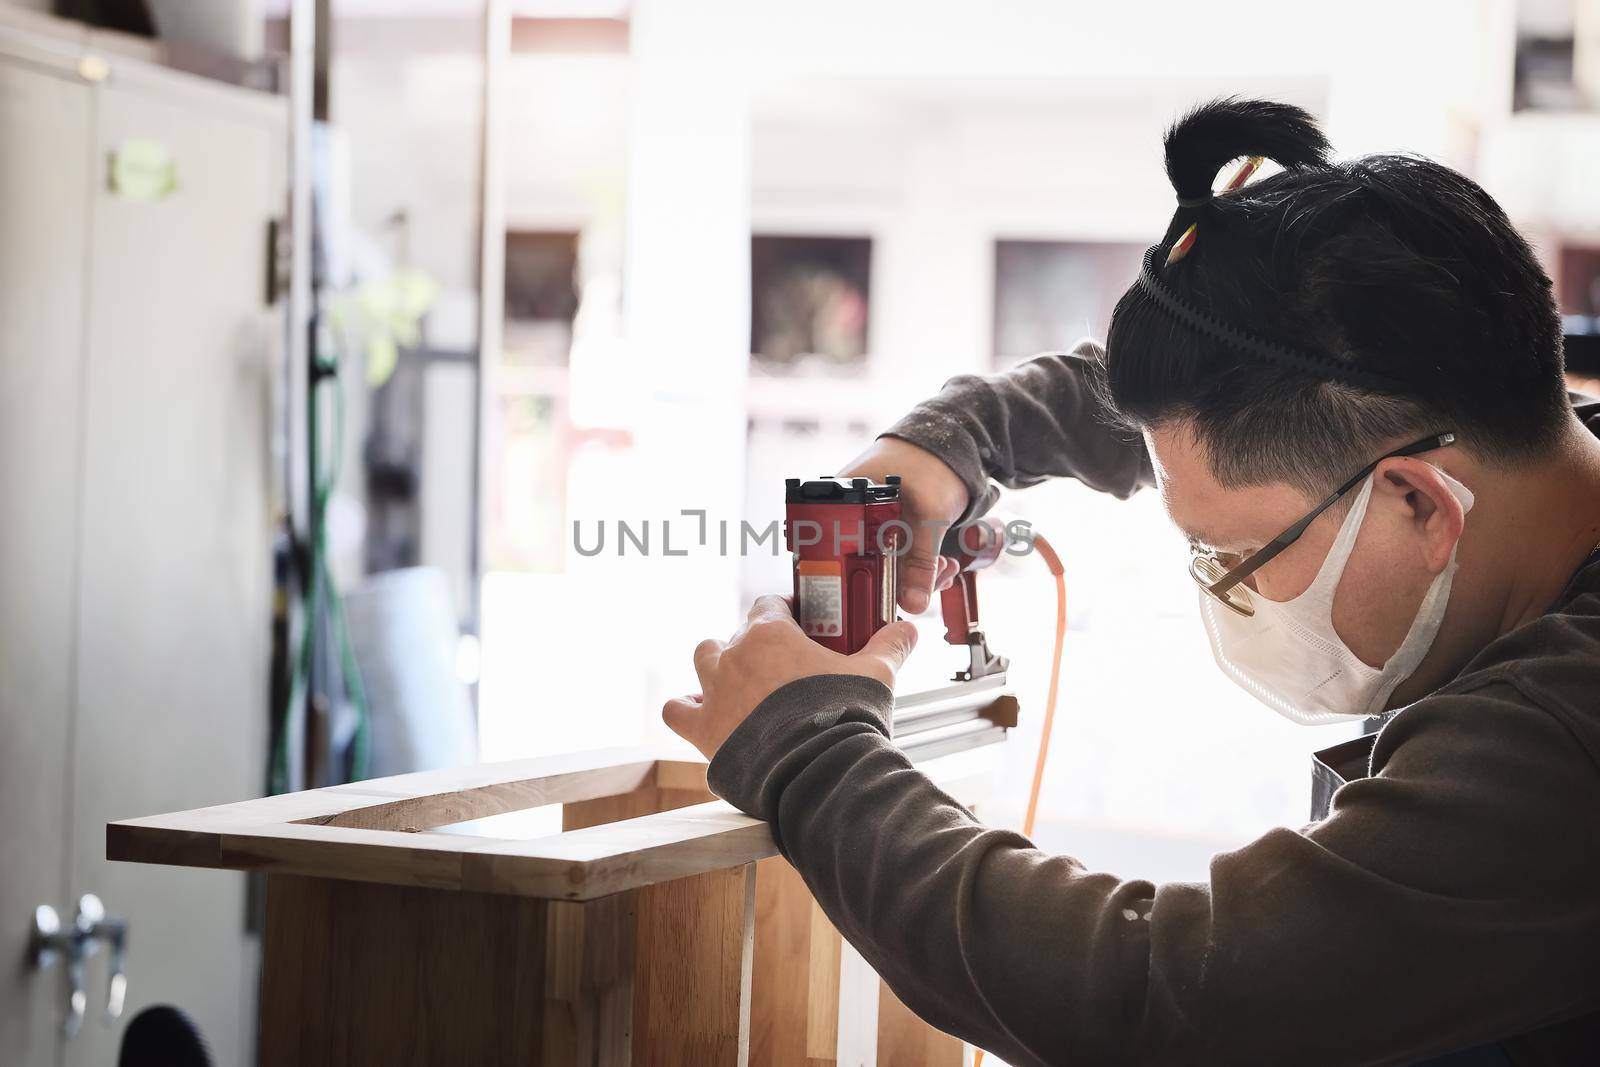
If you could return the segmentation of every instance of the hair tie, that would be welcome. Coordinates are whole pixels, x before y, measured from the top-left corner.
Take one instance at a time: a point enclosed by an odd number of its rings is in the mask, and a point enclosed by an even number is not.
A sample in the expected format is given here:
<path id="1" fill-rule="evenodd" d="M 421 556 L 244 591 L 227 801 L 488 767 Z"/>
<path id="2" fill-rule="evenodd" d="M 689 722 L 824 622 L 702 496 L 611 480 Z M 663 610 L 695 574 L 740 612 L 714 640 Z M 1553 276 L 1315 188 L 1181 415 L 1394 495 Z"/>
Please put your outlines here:
<path id="1" fill-rule="evenodd" d="M 1178 198 L 1176 202 L 1180 209 L 1193 209 L 1203 206 L 1208 203 L 1213 199 L 1215 194 L 1211 192 L 1207 192 L 1204 196 L 1189 198 Z"/>

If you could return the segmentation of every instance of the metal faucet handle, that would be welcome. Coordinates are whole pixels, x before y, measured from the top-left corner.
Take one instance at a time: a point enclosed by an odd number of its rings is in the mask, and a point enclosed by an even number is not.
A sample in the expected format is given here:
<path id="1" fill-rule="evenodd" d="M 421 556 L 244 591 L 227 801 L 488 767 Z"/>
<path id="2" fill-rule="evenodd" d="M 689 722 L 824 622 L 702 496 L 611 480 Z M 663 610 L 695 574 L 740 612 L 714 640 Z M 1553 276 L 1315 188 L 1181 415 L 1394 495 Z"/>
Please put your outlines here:
<path id="1" fill-rule="evenodd" d="M 80 1029 L 86 1014 L 88 998 L 85 979 L 86 959 L 81 951 L 74 951 L 70 954 L 67 970 L 69 987 L 68 998 L 68 1013 L 63 1025 L 66 1036 L 70 1038 L 76 1035 Z"/>
<path id="2" fill-rule="evenodd" d="M 120 1019 L 125 1004 L 127 980 L 125 969 L 126 926 L 121 919 L 108 916 L 102 901 L 95 894 L 86 893 L 79 898 L 75 923 L 77 934 L 83 945 L 83 957 L 86 959 L 97 951 L 101 942 L 108 944 L 111 952 L 109 965 L 108 988 L 104 1019 L 108 1023 Z"/>
<path id="3" fill-rule="evenodd" d="M 125 967 L 126 929 L 124 923 L 119 920 L 101 925 L 107 927 L 106 936 L 111 948 L 107 998 L 104 1019 L 109 1023 L 121 1018 L 125 1005 L 127 982 Z"/>
<path id="4" fill-rule="evenodd" d="M 30 960 L 35 968 L 43 969 L 53 965 L 65 947 L 65 942 L 61 934 L 61 923 L 58 913 L 50 905 L 39 905 L 34 913 L 29 952 Z"/>
<path id="5" fill-rule="evenodd" d="M 87 1001 L 84 978 L 84 934 L 76 920 L 72 928 L 64 930 L 58 914 L 50 905 L 40 905 L 35 909 L 30 943 L 30 959 L 36 969 L 48 969 L 64 956 L 67 962 L 68 998 L 67 1013 L 63 1026 L 67 1037 L 73 1037 L 80 1028 L 86 1011 Z"/>
<path id="6" fill-rule="evenodd" d="M 33 966 L 38 969 L 50 968 L 60 958 L 65 957 L 68 995 L 64 1032 L 70 1038 L 78 1032 L 87 1013 L 88 997 L 85 966 L 103 941 L 110 946 L 110 969 L 107 1000 L 104 1018 L 109 1022 L 121 1017 L 125 1004 L 127 980 L 125 970 L 126 924 L 120 918 L 108 917 L 103 904 L 95 894 L 85 894 L 79 898 L 72 926 L 64 927 L 58 913 L 48 905 L 39 905 L 34 912 L 29 954 Z"/>
<path id="7" fill-rule="evenodd" d="M 75 928 L 85 935 L 92 935 L 97 925 L 106 919 L 106 909 L 98 896 L 92 893 L 85 893 L 78 899 L 75 920 Z"/>

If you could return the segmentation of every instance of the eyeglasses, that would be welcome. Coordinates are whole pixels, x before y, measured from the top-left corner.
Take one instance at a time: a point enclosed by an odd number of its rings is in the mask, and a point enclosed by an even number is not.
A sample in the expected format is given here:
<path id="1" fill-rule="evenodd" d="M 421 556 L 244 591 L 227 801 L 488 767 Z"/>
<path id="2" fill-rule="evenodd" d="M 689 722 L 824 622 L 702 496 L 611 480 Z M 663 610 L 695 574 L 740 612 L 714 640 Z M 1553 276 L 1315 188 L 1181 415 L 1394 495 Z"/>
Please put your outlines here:
<path id="1" fill-rule="evenodd" d="M 1203 591 L 1236 613 L 1247 617 L 1254 614 L 1251 589 L 1243 583 L 1248 577 L 1299 539 L 1316 518 L 1365 480 L 1379 464 L 1390 458 L 1411 456 L 1453 444 L 1456 439 L 1454 433 L 1446 432 L 1432 435 L 1380 456 L 1350 478 L 1311 511 L 1259 550 L 1246 557 L 1191 546 L 1190 575 Z"/>

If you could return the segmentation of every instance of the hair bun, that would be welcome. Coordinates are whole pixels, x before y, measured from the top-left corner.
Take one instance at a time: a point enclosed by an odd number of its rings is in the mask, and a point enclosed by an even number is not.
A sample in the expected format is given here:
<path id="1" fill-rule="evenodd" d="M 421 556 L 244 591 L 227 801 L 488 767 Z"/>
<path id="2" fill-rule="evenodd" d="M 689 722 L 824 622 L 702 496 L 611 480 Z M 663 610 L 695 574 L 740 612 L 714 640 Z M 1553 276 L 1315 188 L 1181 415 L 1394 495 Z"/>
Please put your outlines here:
<path id="1" fill-rule="evenodd" d="M 1226 98 L 1197 106 L 1169 129 L 1164 140 L 1166 171 L 1181 203 L 1198 203 L 1209 199 L 1219 169 L 1236 158 L 1262 156 L 1289 170 L 1326 166 L 1330 145 L 1311 115 L 1298 107 L 1275 102 Z"/>

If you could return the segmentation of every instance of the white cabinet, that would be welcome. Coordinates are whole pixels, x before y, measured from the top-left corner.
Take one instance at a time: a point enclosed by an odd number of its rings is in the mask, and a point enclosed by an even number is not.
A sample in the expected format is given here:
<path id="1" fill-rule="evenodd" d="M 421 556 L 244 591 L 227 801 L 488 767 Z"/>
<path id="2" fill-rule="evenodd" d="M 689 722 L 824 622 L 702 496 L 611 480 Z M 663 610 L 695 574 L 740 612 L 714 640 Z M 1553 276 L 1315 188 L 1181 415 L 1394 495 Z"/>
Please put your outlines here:
<path id="1" fill-rule="evenodd" d="M 0 28 L 0 821 L 0 957 L 24 960 L 34 905 L 51 904 L 69 920 L 78 895 L 93 892 L 129 926 L 127 1020 L 148 1003 L 174 1003 L 195 1016 L 221 1064 L 253 1061 L 256 946 L 246 932 L 245 881 L 238 874 L 110 864 L 103 857 L 107 820 L 240 799 L 261 788 L 266 734 L 271 593 L 273 381 L 280 373 L 281 318 L 266 304 L 269 221 L 283 211 L 285 103 L 113 56 L 104 80 L 84 81 L 78 60 L 42 38 Z M 20 1067 L 114 1063 L 122 1025 L 102 1025 L 107 971 L 103 952 L 88 967 L 88 1018 L 75 1038 L 62 1037 L 67 988 L 62 968 L 0 967 L 0 1059 Z M 173 189 L 151 200 L 122 195 L 109 179 L 113 154 L 135 140 L 156 148 L 172 164 Z"/>

